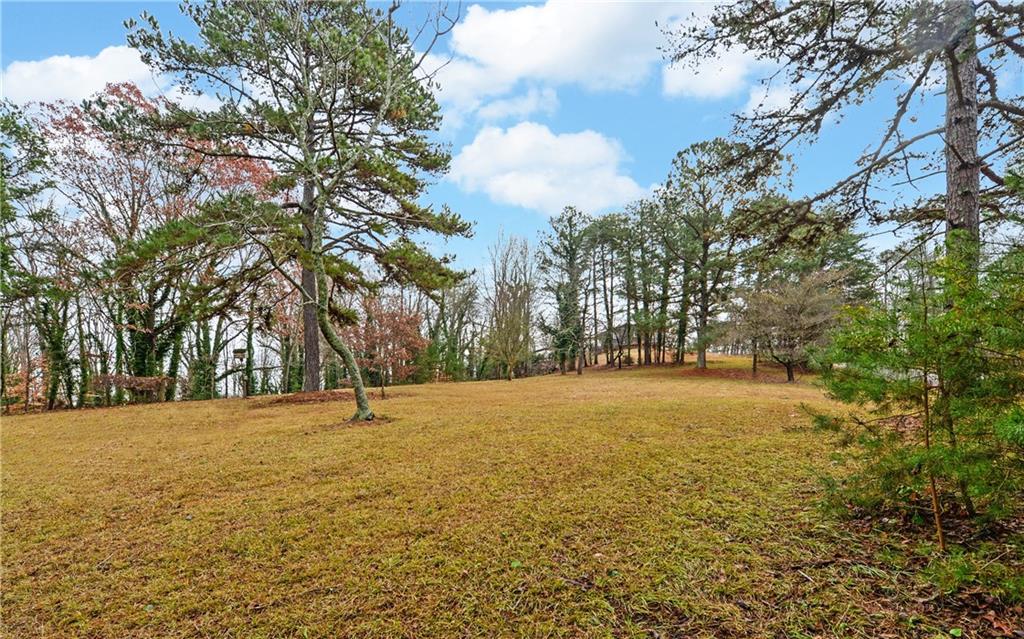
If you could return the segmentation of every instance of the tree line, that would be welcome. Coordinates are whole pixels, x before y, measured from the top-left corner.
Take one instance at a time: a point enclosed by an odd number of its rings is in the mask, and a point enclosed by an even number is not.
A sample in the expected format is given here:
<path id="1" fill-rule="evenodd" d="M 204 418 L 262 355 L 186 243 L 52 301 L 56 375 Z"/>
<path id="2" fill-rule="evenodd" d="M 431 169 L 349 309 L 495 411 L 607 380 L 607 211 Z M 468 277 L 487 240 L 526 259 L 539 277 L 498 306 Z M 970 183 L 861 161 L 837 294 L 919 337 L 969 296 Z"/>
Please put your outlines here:
<path id="1" fill-rule="evenodd" d="M 81 407 L 139 401 L 193 399 L 354 386 L 360 418 L 372 417 L 363 379 L 378 385 L 407 381 L 485 379 L 595 366 L 683 362 L 689 344 L 702 368 L 737 281 L 737 270 L 757 238 L 752 210 L 779 169 L 774 165 L 753 173 L 740 145 L 719 139 L 680 152 L 665 186 L 656 196 L 597 219 L 568 206 L 535 248 L 515 239 L 494 247 L 485 276 L 454 270 L 449 257 L 432 255 L 418 237 L 467 235 L 471 227 L 455 213 L 418 203 L 430 180 L 446 171 L 450 155 L 430 137 L 441 121 L 431 76 L 422 67 L 423 54 L 394 19 L 395 8 L 281 2 L 277 3 L 207 3 L 185 6 L 200 33 L 196 44 L 165 33 L 150 15 L 127 23 L 129 41 L 156 70 L 180 78 L 185 91 L 216 93 L 221 106 L 208 111 L 160 98 L 147 98 L 132 84 L 111 85 L 85 102 L 3 107 L 4 191 L 2 394 L 5 406 Z M 443 13 L 434 16 L 428 47 L 452 25 Z"/>
<path id="2" fill-rule="evenodd" d="M 11 169 L 5 219 L 4 406 L 84 407 L 138 401 L 194 399 L 329 389 L 352 383 L 344 357 L 350 349 L 361 375 L 375 385 L 436 379 L 465 380 L 522 376 L 553 370 L 582 372 L 585 367 L 683 363 L 690 346 L 701 368 L 712 343 L 749 351 L 752 341 L 736 332 L 745 311 L 732 305 L 755 280 L 767 291 L 770 279 L 822 271 L 846 273 L 847 298 L 870 289 L 870 262 L 858 237 L 844 230 L 811 250 L 790 250 L 786 258 L 759 241 L 757 211 L 766 199 L 767 172 L 742 189 L 737 168 L 715 173 L 743 149 L 720 139 L 681 151 L 662 190 L 620 212 L 594 217 L 568 205 L 533 248 L 522 237 L 499 241 L 491 248 L 490 263 L 475 276 L 459 273 L 399 238 L 375 256 L 402 257 L 406 262 L 343 261 L 352 251 L 334 252 L 325 317 L 333 335 L 323 333 L 316 301 L 303 288 L 311 268 L 301 202 L 281 201 L 274 164 L 236 144 L 229 153 L 178 129 L 150 130 L 178 114 L 175 106 L 145 98 L 136 86 L 115 84 L 82 105 L 47 104 L 30 113 L 6 104 L 3 127 Z M 806 361 L 806 347 L 823 338 L 828 321 L 809 334 L 785 335 L 792 345 L 764 337 L 760 345 L 789 367 Z M 349 227 L 359 222 L 347 216 L 338 226 Z"/>

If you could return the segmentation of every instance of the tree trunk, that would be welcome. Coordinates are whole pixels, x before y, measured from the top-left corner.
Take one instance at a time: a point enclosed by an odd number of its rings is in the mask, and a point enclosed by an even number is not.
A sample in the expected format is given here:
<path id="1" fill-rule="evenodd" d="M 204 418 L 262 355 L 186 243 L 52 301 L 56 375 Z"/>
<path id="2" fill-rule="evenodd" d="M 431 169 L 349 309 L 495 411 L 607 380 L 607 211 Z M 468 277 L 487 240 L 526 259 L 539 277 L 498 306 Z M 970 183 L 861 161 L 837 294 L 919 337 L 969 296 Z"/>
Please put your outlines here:
<path id="1" fill-rule="evenodd" d="M 322 256 L 317 252 L 315 266 L 316 282 L 318 293 L 318 302 L 315 306 L 320 330 L 328 343 L 342 358 L 353 386 L 357 406 L 357 410 L 351 421 L 369 421 L 374 419 L 374 415 L 370 407 L 369 401 L 357 362 L 351 350 L 337 334 L 331 325 L 328 313 L 329 298 L 326 277 L 323 268 Z"/>
<path id="2" fill-rule="evenodd" d="M 316 307 L 316 301 L 305 302 L 303 308 L 303 342 L 304 362 L 303 391 L 312 392 L 320 389 L 320 363 L 319 332 Z M 315 280 L 315 273 L 303 266 L 302 275 L 302 285 L 305 296 L 310 295 L 315 300 L 317 294 Z"/>
<path id="3" fill-rule="evenodd" d="M 606 355 L 606 366 L 612 366 L 612 351 L 614 348 L 613 336 L 615 333 L 614 321 L 613 302 L 610 296 L 614 294 L 610 287 L 614 284 L 609 281 L 609 271 L 608 264 L 607 247 L 602 246 L 602 295 L 605 309 L 606 327 L 605 346 L 607 350 Z"/>
<path id="4" fill-rule="evenodd" d="M 62 309 L 59 319 L 61 344 L 63 385 L 64 385 L 66 406 L 72 409 L 75 405 L 74 392 L 75 390 L 69 349 L 71 345 L 68 343 L 67 334 L 69 323 L 70 302 L 65 302 Z"/>
<path id="5" fill-rule="evenodd" d="M 642 330 L 639 321 L 635 319 L 640 315 L 640 305 L 639 300 L 635 300 L 634 307 L 634 318 L 636 326 L 637 350 L 636 362 L 638 366 L 643 364 L 642 354 L 643 348 L 643 335 L 644 331 Z"/>
<path id="6" fill-rule="evenodd" d="M 643 306 L 645 325 L 643 341 L 644 364 L 649 366 L 652 362 L 652 339 L 653 327 L 651 311 L 650 290 L 650 284 L 645 281 L 644 285 Z"/>
<path id="7" fill-rule="evenodd" d="M 101 347 L 100 360 L 100 374 L 106 377 L 109 373 L 109 367 L 108 362 L 109 352 Z M 109 383 L 104 383 L 103 405 L 107 407 L 111 406 L 112 396 L 111 391 L 111 387 Z"/>
<path id="8" fill-rule="evenodd" d="M 702 306 L 698 320 L 697 356 L 697 368 L 702 369 L 707 369 L 707 359 L 706 355 L 707 351 L 706 341 L 707 317 L 705 310 Z"/>
<path id="9" fill-rule="evenodd" d="M 631 306 L 628 294 L 628 288 L 627 286 L 626 309 L 625 342 L 626 350 L 625 356 L 627 365 L 632 364 L 630 352 L 632 347 L 632 325 Z M 621 370 L 622 364 L 622 358 L 620 355 L 619 367 Z"/>
<path id="10" fill-rule="evenodd" d="M 791 383 L 795 381 L 794 368 L 794 364 L 791 362 L 786 362 L 785 366 L 787 375 L 787 382 Z"/>
<path id="11" fill-rule="evenodd" d="M 677 329 L 675 364 L 685 364 L 685 354 L 686 346 L 685 342 L 686 338 L 686 314 L 685 307 L 680 310 Z"/>
<path id="12" fill-rule="evenodd" d="M 706 369 L 707 365 L 706 355 L 707 351 L 707 328 L 709 320 L 710 304 L 709 280 L 711 276 L 709 268 L 710 244 L 706 239 L 702 243 L 700 283 L 698 328 L 697 337 L 697 354 L 698 358 L 697 365 L 698 369 Z"/>
<path id="13" fill-rule="evenodd" d="M 251 316 L 246 323 L 246 356 L 244 368 L 243 396 L 248 397 L 255 394 L 256 388 L 254 362 L 254 345 L 253 341 L 254 331 L 254 322 Z"/>
<path id="14" fill-rule="evenodd" d="M 320 309 L 318 313 L 319 327 L 328 343 L 341 357 L 345 365 L 349 378 L 353 385 L 357 407 L 356 413 L 352 416 L 352 421 L 369 421 L 374 419 L 374 415 L 370 407 L 368 398 L 358 365 L 352 352 L 334 331 L 330 325 L 326 310 Z"/>
<path id="15" fill-rule="evenodd" d="M 292 342 L 291 337 L 286 335 L 281 338 L 281 375 L 279 392 L 285 394 L 290 392 L 291 367 L 292 359 Z"/>
<path id="16" fill-rule="evenodd" d="M 710 308 L 709 294 L 707 290 L 706 278 L 702 282 L 699 308 L 697 344 L 697 367 L 701 369 L 707 369 L 707 329 L 709 320 Z"/>
<path id="17" fill-rule="evenodd" d="M 591 364 L 598 365 L 599 342 L 598 331 L 599 333 L 598 322 L 598 301 L 597 278 L 597 256 L 596 251 L 591 251 L 591 290 L 593 317 Z"/>
<path id="18" fill-rule="evenodd" d="M 657 362 L 663 365 L 666 361 L 667 336 L 668 322 L 669 294 L 671 270 L 670 264 L 667 260 L 662 263 L 661 297 L 659 304 L 658 336 L 657 343 Z"/>
<path id="19" fill-rule="evenodd" d="M 586 316 L 589 302 L 587 293 L 584 291 L 582 311 L 576 333 L 576 348 L 577 358 L 581 358 L 583 367 L 589 366 L 588 361 L 587 345 L 588 339 L 586 321 Z"/>
<path id="20" fill-rule="evenodd" d="M 0 402 L 3 402 L 2 411 L 5 415 L 8 411 L 7 394 L 7 388 L 6 379 L 9 372 L 8 367 L 8 345 L 7 341 L 8 319 L 8 315 L 5 313 L 0 324 Z"/>
<path id="21" fill-rule="evenodd" d="M 88 352 L 86 346 L 86 338 L 81 309 L 81 301 L 80 297 L 76 297 L 76 316 L 78 335 L 79 365 L 78 395 L 77 404 L 78 409 L 84 407 L 86 403 L 86 398 L 89 388 L 89 372 L 90 374 Z M 6 355 L 3 352 L 0 356 Z"/>
<path id="22" fill-rule="evenodd" d="M 980 254 L 979 247 L 980 232 L 979 215 L 980 163 L 978 156 L 978 107 L 977 103 L 978 63 L 975 36 L 975 6 L 972 0 L 952 0 L 948 4 L 951 10 L 952 53 L 946 51 L 946 110 L 945 125 L 946 201 L 946 247 L 955 264 L 967 270 L 969 281 L 962 283 L 955 274 L 945 282 L 946 307 L 952 310 L 967 291 L 961 290 L 977 280 Z M 951 448 L 957 446 L 954 418 L 951 410 L 952 394 L 944 379 L 944 372 L 941 367 L 936 372 L 939 378 L 940 414 L 949 434 Z M 965 509 L 972 518 L 976 512 L 966 481 L 961 479 L 958 483 Z"/>
<path id="23" fill-rule="evenodd" d="M 318 297 L 316 274 L 308 266 L 303 265 L 301 278 L 303 305 L 303 342 L 304 362 L 303 391 L 311 392 L 320 390 L 320 357 L 317 303 Z M 315 219 L 314 202 L 314 186 L 308 179 L 303 186 L 302 203 L 304 234 L 303 246 L 307 251 L 313 249 L 313 241 Z"/>
<path id="24" fill-rule="evenodd" d="M 23 342 L 25 365 L 25 380 L 24 403 L 24 412 L 28 413 L 31 396 L 31 372 L 32 368 L 30 346 L 30 329 L 27 321 L 23 328 Z"/>
<path id="25" fill-rule="evenodd" d="M 125 371 L 125 353 L 124 334 L 122 326 L 123 313 L 123 309 L 118 309 L 115 318 L 115 354 L 114 371 L 115 375 L 122 375 Z M 115 388 L 113 402 L 118 405 L 122 404 L 124 400 L 124 391 L 120 385 L 116 385 Z"/>
<path id="26" fill-rule="evenodd" d="M 975 10 L 972 0 L 956 0 L 950 3 L 953 12 L 954 51 L 946 58 L 946 84 L 945 151 L 947 195 L 946 200 L 946 222 L 947 238 L 960 234 L 963 240 L 975 244 L 979 237 L 979 210 L 980 166 L 978 156 L 978 115 L 977 92 L 978 63 L 975 39 Z"/>
<path id="27" fill-rule="evenodd" d="M 183 331 L 176 330 L 173 340 L 169 362 L 167 376 L 169 380 L 166 387 L 164 401 L 174 401 L 177 393 L 177 380 L 179 371 L 183 338 Z"/>
<path id="28" fill-rule="evenodd" d="M 682 269 L 683 273 L 679 314 L 679 321 L 677 341 L 677 355 L 676 360 L 678 364 L 685 364 L 687 324 L 689 310 L 688 306 L 689 268 L 685 262 Z"/>

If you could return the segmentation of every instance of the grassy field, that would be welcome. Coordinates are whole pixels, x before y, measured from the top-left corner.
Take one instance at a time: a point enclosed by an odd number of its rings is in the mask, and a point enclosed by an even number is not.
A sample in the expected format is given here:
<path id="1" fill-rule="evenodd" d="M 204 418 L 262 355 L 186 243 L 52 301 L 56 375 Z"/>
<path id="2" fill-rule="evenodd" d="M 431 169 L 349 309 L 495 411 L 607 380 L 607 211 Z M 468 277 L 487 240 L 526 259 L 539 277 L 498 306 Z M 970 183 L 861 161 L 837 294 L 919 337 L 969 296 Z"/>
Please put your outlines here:
<path id="1" fill-rule="evenodd" d="M 346 401 L 295 403 L 264 398 L 156 405 L 12 417 L 3 419 L 3 624 L 6 637 L 436 637 L 475 636 L 814 637 L 987 636 L 980 623 L 958 618 L 909 569 L 914 550 L 901 541 L 879 541 L 825 516 L 816 506 L 821 497 L 819 475 L 831 468 L 828 439 L 811 431 L 799 404 L 823 405 L 821 393 L 810 384 L 758 383 L 671 367 L 491 382 L 400 387 L 374 406 L 384 420 L 368 425 L 346 424 L 353 407 Z"/>

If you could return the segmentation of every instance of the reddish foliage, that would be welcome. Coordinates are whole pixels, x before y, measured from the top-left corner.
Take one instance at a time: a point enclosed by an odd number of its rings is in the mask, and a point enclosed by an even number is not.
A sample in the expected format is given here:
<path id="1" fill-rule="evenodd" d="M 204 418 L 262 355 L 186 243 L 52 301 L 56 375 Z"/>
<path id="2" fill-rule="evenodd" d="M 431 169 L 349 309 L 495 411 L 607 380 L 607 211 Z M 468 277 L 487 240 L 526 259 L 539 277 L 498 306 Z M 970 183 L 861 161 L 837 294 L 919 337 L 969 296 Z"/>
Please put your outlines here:
<path id="1" fill-rule="evenodd" d="M 10 402 L 5 408 L 7 411 L 20 410 L 25 410 L 26 385 L 28 385 L 28 395 L 29 405 L 40 405 L 44 402 L 45 386 L 45 380 L 48 379 L 46 362 L 44 357 L 40 356 L 30 359 L 28 372 L 23 368 L 8 374 L 5 387 L 6 396 Z"/>
<path id="2" fill-rule="evenodd" d="M 100 251 L 115 254 L 119 245 L 137 238 L 148 229 L 194 212 L 199 204 L 214 194 L 243 191 L 263 193 L 274 173 L 265 163 L 247 158 L 216 157 L 201 152 L 210 149 L 209 144 L 171 131 L 154 134 L 148 129 L 138 135 L 119 135 L 103 127 L 102 118 L 115 119 L 125 113 L 150 114 L 164 111 L 169 107 L 165 99 L 147 99 L 133 83 L 110 84 L 85 107 L 61 102 L 41 105 L 41 115 L 37 124 L 47 137 L 52 154 L 50 170 L 78 215 L 72 230 L 80 235 L 82 254 Z"/>
<path id="3" fill-rule="evenodd" d="M 421 350 L 426 347 L 427 341 L 420 333 L 422 318 L 419 313 L 407 309 L 403 298 L 397 294 L 378 297 L 363 297 L 361 301 L 363 319 L 358 325 L 344 328 L 342 332 L 357 355 L 360 365 L 377 372 L 390 382 L 405 381 L 417 369 L 412 361 Z"/>

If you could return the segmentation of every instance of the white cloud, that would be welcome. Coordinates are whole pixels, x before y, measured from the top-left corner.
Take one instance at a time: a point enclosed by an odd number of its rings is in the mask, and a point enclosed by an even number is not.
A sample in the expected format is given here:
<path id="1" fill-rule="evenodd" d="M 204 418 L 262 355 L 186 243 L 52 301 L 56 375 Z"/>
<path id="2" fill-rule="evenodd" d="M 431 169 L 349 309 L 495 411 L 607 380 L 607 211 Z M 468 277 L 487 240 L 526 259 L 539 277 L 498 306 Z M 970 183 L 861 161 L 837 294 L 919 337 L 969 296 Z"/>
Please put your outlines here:
<path id="1" fill-rule="evenodd" d="M 764 68 L 763 64 L 748 53 L 733 49 L 723 52 L 720 56 L 696 69 L 680 64 L 665 65 L 662 70 L 662 88 L 665 95 L 673 97 L 691 97 L 703 99 L 720 99 L 739 93 L 747 87 L 754 72 Z"/>
<path id="2" fill-rule="evenodd" d="M 527 117 L 536 112 L 547 113 L 532 92 L 514 94 L 523 83 L 551 90 L 570 83 L 594 91 L 635 89 L 646 83 L 660 66 L 663 95 L 716 100 L 744 92 L 751 81 L 752 74 L 766 66 L 745 52 L 727 51 L 718 59 L 695 70 L 665 63 L 660 46 L 667 43 L 662 29 L 707 18 L 712 5 L 688 3 L 626 2 L 586 3 L 550 0 L 544 4 L 505 9 L 472 4 L 452 32 L 447 56 L 431 56 L 427 68 L 437 68 L 447 59 L 447 65 L 438 72 L 439 97 L 446 111 L 446 126 L 459 127 L 475 114 L 486 120 L 501 117 Z"/>
<path id="3" fill-rule="evenodd" d="M 550 1 L 543 5 L 530 5 L 513 9 L 490 9 L 474 4 L 452 32 L 452 51 L 458 55 L 474 61 L 499 77 L 545 80 L 554 84 L 576 83 L 590 89 L 620 89 L 636 87 L 646 79 L 652 65 L 662 57 L 657 48 L 662 39 L 656 20 L 666 21 L 685 12 L 680 5 L 649 3 L 587 3 Z"/>
<path id="4" fill-rule="evenodd" d="M 566 205 L 574 205 L 590 212 L 597 212 L 643 196 L 647 192 L 630 177 L 621 173 L 620 165 L 627 157 L 618 141 L 589 130 L 576 133 L 556 134 L 543 125 L 532 122 L 523 122 L 506 130 L 492 126 L 484 127 L 472 142 L 463 148 L 454 159 L 449 178 L 467 192 L 483 192 L 496 202 L 537 210 L 547 214 L 554 214 Z"/>
<path id="5" fill-rule="evenodd" d="M 94 56 L 80 56 L 58 55 L 35 61 L 15 61 L 10 63 L 2 74 L 3 96 L 17 103 L 63 100 L 80 101 L 102 90 L 108 82 L 134 82 L 148 95 L 159 88 L 151 69 L 141 59 L 138 51 L 126 46 L 109 46 Z"/>
<path id="6" fill-rule="evenodd" d="M 13 61 L 4 69 L 0 78 L 0 91 L 4 97 L 16 103 L 65 101 L 79 102 L 101 91 L 110 83 L 131 82 L 138 86 L 143 93 L 150 97 L 161 95 L 189 107 L 211 110 L 217 108 L 219 104 L 215 98 L 205 94 L 195 95 L 182 91 L 180 86 L 172 85 L 167 78 L 156 73 L 142 61 L 138 50 L 125 46 L 108 46 L 94 56 L 80 56 L 58 55 L 35 61 Z"/>
<path id="7" fill-rule="evenodd" d="M 759 113 L 766 113 L 786 109 L 791 106 L 796 94 L 795 88 L 787 85 L 775 86 L 761 85 L 751 89 L 749 98 L 742 112 L 745 115 L 750 116 Z"/>
<path id="8" fill-rule="evenodd" d="M 507 118 L 524 119 L 535 113 L 553 114 L 557 109 L 559 104 L 557 94 L 554 89 L 549 87 L 539 90 L 533 86 L 525 95 L 491 101 L 480 108 L 478 112 L 479 117 L 485 120 L 499 120 Z"/>
<path id="9" fill-rule="evenodd" d="M 590 90 L 628 90 L 642 86 L 662 58 L 657 46 L 664 40 L 656 21 L 664 25 L 693 10 L 682 5 L 665 3 L 583 3 L 552 0 L 542 5 L 531 5 L 510 9 L 494 9 L 473 4 L 452 31 L 448 56 L 434 55 L 429 57 L 425 66 L 429 70 L 438 68 L 439 98 L 445 108 L 447 125 L 457 127 L 479 110 L 480 118 L 527 117 L 534 113 L 551 113 L 557 108 L 556 86 L 574 84 Z M 528 93 L 510 96 L 523 82 L 544 89 L 538 93 L 534 87 Z M 487 99 L 504 98 L 487 104 Z"/>
<path id="10" fill-rule="evenodd" d="M 487 97 L 504 93 L 512 88 L 516 78 L 505 77 L 491 71 L 474 61 L 454 56 L 448 57 L 432 53 L 426 56 L 423 65 L 425 70 L 432 73 L 439 87 L 437 91 L 442 102 L 455 105 L 463 109 L 474 109 Z"/>

